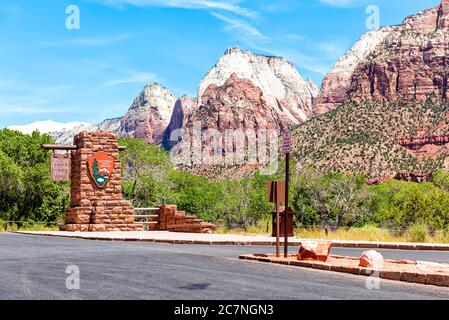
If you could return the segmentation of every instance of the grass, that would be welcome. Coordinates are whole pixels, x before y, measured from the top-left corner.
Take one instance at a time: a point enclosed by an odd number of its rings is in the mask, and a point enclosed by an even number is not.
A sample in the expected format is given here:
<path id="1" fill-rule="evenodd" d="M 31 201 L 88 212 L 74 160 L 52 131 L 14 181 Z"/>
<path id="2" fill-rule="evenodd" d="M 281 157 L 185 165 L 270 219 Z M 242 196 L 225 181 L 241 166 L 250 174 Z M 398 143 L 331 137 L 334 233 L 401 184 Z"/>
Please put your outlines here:
<path id="1" fill-rule="evenodd" d="M 0 232 L 15 231 L 59 231 L 59 229 L 58 225 L 51 226 L 47 226 L 43 224 L 35 223 L 23 223 L 23 225 L 19 227 L 18 225 L 14 223 L 10 223 L 6 226 L 5 222 L 0 220 Z"/>
<path id="2" fill-rule="evenodd" d="M 272 230 L 271 221 L 265 220 L 260 220 L 256 225 L 250 226 L 246 228 L 228 228 L 220 225 L 218 229 L 213 232 L 216 234 L 224 234 L 247 235 L 270 235 L 272 234 Z"/>
<path id="3" fill-rule="evenodd" d="M 392 234 L 389 230 L 370 225 L 362 227 L 356 228 L 340 229 L 336 231 L 329 231 L 327 235 L 324 229 L 320 228 L 303 228 L 294 230 L 295 236 L 299 238 L 318 239 L 341 240 L 366 241 L 391 242 L 416 242 L 439 243 L 449 243 L 449 231 L 441 230 L 437 231 L 431 236 L 426 226 L 418 224 L 411 227 L 401 235 Z M 271 223 L 269 224 L 268 231 L 266 221 L 257 224 L 246 229 L 229 229 L 221 227 L 214 233 L 228 234 L 249 235 L 267 235 L 271 236 Z"/>
<path id="4" fill-rule="evenodd" d="M 401 235 L 392 234 L 389 230 L 370 225 L 357 228 L 339 229 L 336 231 L 329 231 L 327 235 L 323 228 L 303 228 L 294 230 L 295 236 L 299 238 L 339 240 L 368 241 L 391 242 L 415 242 L 438 243 L 449 243 L 449 230 L 437 230 L 431 235 L 427 227 L 423 223 L 419 223 L 412 226 Z M 218 234 L 253 235 L 260 235 L 271 236 L 272 232 L 271 221 L 265 220 L 261 220 L 256 225 L 247 227 L 246 229 L 228 228 L 221 226 L 213 233 Z M 19 228 L 14 224 L 8 226 L 6 231 L 4 222 L 0 221 L 0 232 L 11 231 L 59 231 L 58 225 L 52 226 L 45 226 L 41 224 L 25 224 Z"/>
<path id="5" fill-rule="evenodd" d="M 367 226 L 359 228 L 340 229 L 336 231 L 329 231 L 328 236 L 323 229 L 299 229 L 295 231 L 295 235 L 300 238 L 317 238 L 339 240 L 369 241 L 390 242 L 409 242 L 407 236 L 392 235 L 390 231 L 386 229 L 379 228 L 374 226 Z"/>

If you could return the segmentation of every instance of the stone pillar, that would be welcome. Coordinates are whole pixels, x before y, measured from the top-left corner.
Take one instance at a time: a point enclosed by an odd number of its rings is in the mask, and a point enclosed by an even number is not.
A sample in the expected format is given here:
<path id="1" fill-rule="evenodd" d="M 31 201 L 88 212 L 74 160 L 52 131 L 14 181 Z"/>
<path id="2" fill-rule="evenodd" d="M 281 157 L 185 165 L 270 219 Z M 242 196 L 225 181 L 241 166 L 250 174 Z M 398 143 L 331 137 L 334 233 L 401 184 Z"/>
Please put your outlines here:
<path id="1" fill-rule="evenodd" d="M 143 231 L 143 225 L 134 223 L 134 210 L 130 202 L 123 199 L 121 183 L 121 164 L 119 158 L 118 142 L 115 134 L 108 132 L 82 132 L 74 137 L 74 143 L 78 149 L 72 152 L 71 185 L 71 206 L 68 210 L 64 225 L 59 228 L 63 231 Z M 93 166 L 93 161 L 97 163 Z"/>

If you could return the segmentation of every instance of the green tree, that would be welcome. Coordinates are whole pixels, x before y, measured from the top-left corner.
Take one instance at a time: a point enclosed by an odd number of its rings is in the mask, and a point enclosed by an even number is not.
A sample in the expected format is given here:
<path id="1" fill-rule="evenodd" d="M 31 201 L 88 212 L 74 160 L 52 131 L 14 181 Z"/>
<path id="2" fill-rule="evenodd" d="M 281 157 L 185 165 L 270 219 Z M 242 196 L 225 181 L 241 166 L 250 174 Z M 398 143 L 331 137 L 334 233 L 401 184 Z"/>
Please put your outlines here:
<path id="1" fill-rule="evenodd" d="M 314 170 L 309 168 L 299 175 L 294 177 L 292 185 L 294 190 L 293 199 L 293 204 L 295 211 L 296 218 L 300 225 L 314 225 L 319 224 L 332 225 L 337 227 L 346 226 L 351 226 L 369 221 L 370 215 L 369 208 L 365 205 L 371 196 L 364 182 L 364 177 L 356 175 L 352 176 L 347 176 L 342 174 L 332 173 L 321 175 L 317 174 Z"/>
<path id="2" fill-rule="evenodd" d="M 50 177 L 50 153 L 42 149 L 42 144 L 54 143 L 49 135 L 42 135 L 38 132 L 34 132 L 29 136 L 16 131 L 2 129 L 0 133 L 0 219 L 18 221 L 33 221 L 56 222 L 61 221 L 69 200 L 68 183 L 57 183 L 52 181 Z"/>

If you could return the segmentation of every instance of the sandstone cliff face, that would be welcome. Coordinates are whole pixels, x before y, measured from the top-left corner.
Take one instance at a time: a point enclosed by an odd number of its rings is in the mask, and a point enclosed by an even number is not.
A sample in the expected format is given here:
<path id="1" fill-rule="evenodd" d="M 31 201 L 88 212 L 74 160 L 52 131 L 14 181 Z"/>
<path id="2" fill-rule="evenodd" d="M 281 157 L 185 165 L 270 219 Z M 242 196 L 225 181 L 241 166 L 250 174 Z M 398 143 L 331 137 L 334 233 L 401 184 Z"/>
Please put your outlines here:
<path id="1" fill-rule="evenodd" d="M 376 48 L 367 62 L 359 65 L 353 73 L 351 87 L 349 91 L 350 98 L 354 101 L 370 100 L 379 101 L 399 101 L 404 102 L 425 101 L 429 99 L 434 103 L 440 103 L 447 100 L 447 80 L 448 76 L 447 63 L 447 55 L 449 47 L 448 40 L 448 29 L 445 25 L 446 16 L 440 16 L 440 12 L 446 12 L 446 6 L 439 8 L 433 8 L 406 19 L 403 25 L 394 29 L 385 42 Z"/>
<path id="2" fill-rule="evenodd" d="M 382 182 L 393 178 L 420 182 L 429 179 L 436 169 L 449 169 L 449 105 L 448 101 L 449 53 L 449 0 L 443 0 L 440 6 L 426 10 L 406 18 L 402 25 L 384 28 L 369 33 L 360 40 L 347 55 L 338 61 L 334 68 L 323 81 L 323 86 L 317 101 L 317 112 L 322 114 L 301 126 L 294 134 L 295 155 L 303 166 L 311 165 L 324 172 L 333 171 L 349 173 L 360 172 L 365 174 L 372 183 Z M 337 109 L 332 112 L 324 113 L 332 109 Z"/>
<path id="3" fill-rule="evenodd" d="M 187 126 L 196 121 L 200 121 L 203 128 L 214 128 L 220 131 L 227 129 L 277 129 L 286 125 L 282 122 L 282 116 L 269 106 L 263 91 L 250 80 L 243 78 L 239 78 L 237 74 L 232 74 L 229 78 L 223 85 L 219 86 L 212 84 L 208 86 L 201 98 L 199 109 L 189 117 Z"/>
<path id="4" fill-rule="evenodd" d="M 432 100 L 435 104 L 447 100 L 448 75 L 447 64 L 449 45 L 449 0 L 443 0 L 440 6 L 426 10 L 415 15 L 406 18 L 401 26 L 388 27 L 366 34 L 361 39 L 346 56 L 339 60 L 332 71 L 325 77 L 317 102 L 317 113 L 321 114 L 338 106 L 342 103 L 349 100 L 357 102 L 368 101 L 410 102 Z"/>
<path id="5" fill-rule="evenodd" d="M 248 151 L 248 145 L 255 145 L 257 139 L 269 143 L 269 134 L 262 136 L 263 132 L 267 132 L 271 129 L 276 133 L 288 127 L 279 114 L 269 106 L 261 89 L 248 79 L 239 78 L 236 74 L 232 74 L 228 80 L 221 86 L 211 84 L 205 91 L 200 101 L 200 106 L 190 114 L 184 127 L 184 134 L 181 141 L 174 150 L 175 154 L 183 153 L 184 158 L 178 164 L 182 169 L 215 178 L 240 177 L 254 172 L 260 163 L 256 162 L 250 163 L 246 161 L 235 166 L 235 159 L 241 159 L 242 155 L 246 156 Z M 219 135 L 218 141 L 207 134 L 213 132 Z M 195 136 L 195 130 L 199 130 L 200 136 Z M 194 140 L 198 137 L 202 140 Z M 213 157 L 214 161 L 208 161 Z"/>
<path id="6" fill-rule="evenodd" d="M 186 124 L 187 120 L 189 116 L 197 106 L 197 99 L 187 96 L 183 96 L 176 101 L 170 121 L 164 133 L 163 146 L 166 150 L 170 150 L 173 146 L 177 144 L 177 140 L 172 141 L 171 138 L 172 133 L 183 128 Z"/>
<path id="7" fill-rule="evenodd" d="M 121 121 L 120 136 L 125 136 L 137 138 L 143 138 L 148 143 L 160 144 L 162 142 L 163 134 L 169 123 L 177 99 L 170 91 L 155 82 L 146 86 L 143 90 L 141 94 L 137 97 L 132 105 Z"/>
<path id="8" fill-rule="evenodd" d="M 212 69 L 208 73 L 199 85 L 198 96 L 200 99 L 211 84 L 221 86 L 229 79 L 232 74 L 236 74 L 240 78 L 249 80 L 263 92 L 267 104 L 288 124 L 298 124 L 303 122 L 313 115 L 315 112 L 314 102 L 319 90 L 312 81 L 303 79 L 293 65 L 289 62 L 282 58 L 257 55 L 235 47 L 227 50 Z"/>
<path id="9" fill-rule="evenodd" d="M 359 64 L 366 60 L 369 55 L 373 52 L 378 45 L 384 41 L 386 37 L 390 34 L 393 28 L 389 27 L 385 27 L 380 29 L 369 32 L 361 37 L 359 40 L 347 54 L 338 60 L 331 71 L 326 76 L 323 80 L 321 89 L 316 101 L 316 110 L 317 114 L 322 114 L 340 105 L 348 99 L 348 93 L 351 85 L 352 75 Z"/>

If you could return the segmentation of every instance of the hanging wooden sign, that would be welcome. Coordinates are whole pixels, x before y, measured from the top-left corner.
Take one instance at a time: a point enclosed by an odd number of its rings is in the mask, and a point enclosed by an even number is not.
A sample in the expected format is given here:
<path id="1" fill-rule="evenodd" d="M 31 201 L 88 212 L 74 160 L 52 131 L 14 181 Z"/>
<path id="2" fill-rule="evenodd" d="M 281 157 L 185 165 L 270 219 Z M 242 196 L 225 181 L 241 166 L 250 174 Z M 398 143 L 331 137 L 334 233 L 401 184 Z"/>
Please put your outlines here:
<path id="1" fill-rule="evenodd" d="M 51 158 L 51 177 L 53 181 L 58 182 L 63 182 L 68 181 L 70 180 L 71 166 L 71 159 L 69 154 L 53 154 Z"/>

